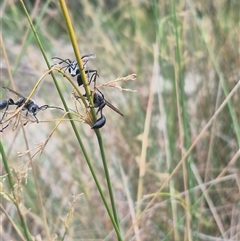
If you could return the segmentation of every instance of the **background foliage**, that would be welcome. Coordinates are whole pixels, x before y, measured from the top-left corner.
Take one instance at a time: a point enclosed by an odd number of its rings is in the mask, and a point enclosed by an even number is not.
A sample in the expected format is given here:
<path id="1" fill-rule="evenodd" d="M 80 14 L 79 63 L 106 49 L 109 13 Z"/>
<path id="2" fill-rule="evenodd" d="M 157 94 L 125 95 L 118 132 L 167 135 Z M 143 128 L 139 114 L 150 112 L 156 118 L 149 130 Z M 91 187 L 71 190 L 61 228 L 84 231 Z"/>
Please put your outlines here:
<path id="1" fill-rule="evenodd" d="M 98 56 L 88 66 L 97 69 L 100 76 L 98 82 L 103 83 L 133 73 L 137 74 L 137 81 L 124 83 L 123 88 L 137 89 L 137 93 L 120 92 L 116 89 L 102 88 L 101 90 L 109 101 L 124 113 L 124 119 L 105 107 L 104 112 L 107 118 L 107 124 L 101 129 L 120 223 L 121 233 L 125 240 L 240 240 L 240 214 L 239 210 L 240 190 L 239 182 L 240 154 L 240 92 L 239 87 L 230 100 L 221 110 L 208 129 L 203 129 L 233 88 L 239 83 L 240 51 L 239 33 L 240 5 L 238 0 L 216 1 L 193 1 L 189 0 L 155 1 L 114 1 L 83 1 L 67 1 L 67 5 L 82 54 L 94 53 Z M 38 114 L 39 119 L 44 122 L 28 124 L 23 129 L 18 126 L 16 130 L 12 130 L 12 125 L 1 134 L 1 138 L 8 162 L 12 170 L 15 186 L 29 231 L 33 237 L 46 240 L 115 240 L 116 236 L 87 165 L 68 121 L 61 123 L 47 145 L 42 154 L 33 158 L 32 167 L 29 161 L 36 151 L 40 143 L 44 142 L 56 124 L 54 118 L 60 118 L 63 113 L 47 110 Z M 4 0 L 1 4 L 1 86 L 16 87 L 17 91 L 28 96 L 37 81 L 47 69 L 20 2 L 15 0 L 10 1 Z M 24 1 L 49 59 L 55 56 L 75 60 L 75 58 L 58 1 Z M 2 189 L 1 204 L 1 235 L 4 240 L 19 240 L 19 235 L 13 225 L 21 226 L 16 208 L 6 195 L 10 190 L 5 176 L 6 171 L 1 162 Z M 86 124 L 75 122 L 78 128 L 106 196 L 108 195 L 98 144 L 93 131 Z M 62 105 L 51 77 L 47 76 L 34 94 L 34 100 L 40 104 Z M 71 95 L 72 87 L 61 75 L 56 75 L 59 85 L 70 108 L 75 108 Z M 12 97 L 2 89 L 1 99 Z M 65 217 L 70 217 L 71 225 L 66 221 Z M 33 174 L 33 166 L 36 173 L 36 179 Z M 194 146 L 187 152 L 196 139 Z"/>

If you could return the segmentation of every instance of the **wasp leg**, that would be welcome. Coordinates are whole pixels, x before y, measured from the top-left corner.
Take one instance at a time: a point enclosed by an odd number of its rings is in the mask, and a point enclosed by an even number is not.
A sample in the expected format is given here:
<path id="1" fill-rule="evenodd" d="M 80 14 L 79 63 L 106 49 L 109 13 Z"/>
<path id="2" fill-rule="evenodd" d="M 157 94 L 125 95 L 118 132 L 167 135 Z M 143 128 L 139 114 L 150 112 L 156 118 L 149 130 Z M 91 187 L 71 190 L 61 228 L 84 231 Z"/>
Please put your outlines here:
<path id="1" fill-rule="evenodd" d="M 4 132 L 2 131 L 7 128 L 9 125 L 9 123 L 1 129 L 0 132 Z"/>
<path id="2" fill-rule="evenodd" d="M 39 121 L 36 116 L 36 115 L 33 114 L 33 116 L 36 120 L 37 123 L 39 123 Z"/>
<path id="3" fill-rule="evenodd" d="M 89 81 L 88 80 L 88 85 L 90 85 L 93 80 L 94 83 L 94 89 L 96 85 L 96 76 L 98 76 L 97 71 L 98 70 L 85 70 L 85 74 L 86 74 Z M 80 72 L 77 76 L 77 80 L 78 86 L 79 86 L 83 85 L 83 81 Z M 93 73 L 91 76 L 90 78 L 90 73 Z"/>

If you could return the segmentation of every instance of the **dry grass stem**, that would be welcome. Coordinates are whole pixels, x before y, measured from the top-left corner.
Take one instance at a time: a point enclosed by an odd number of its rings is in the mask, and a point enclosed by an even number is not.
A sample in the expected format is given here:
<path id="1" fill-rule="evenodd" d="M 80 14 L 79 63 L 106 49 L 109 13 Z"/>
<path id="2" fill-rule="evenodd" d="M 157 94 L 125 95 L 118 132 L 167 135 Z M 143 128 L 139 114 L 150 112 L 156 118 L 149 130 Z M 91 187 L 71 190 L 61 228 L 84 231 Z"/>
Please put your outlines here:
<path id="1" fill-rule="evenodd" d="M 73 196 L 73 200 L 70 204 L 69 202 L 69 211 L 65 217 L 66 218 L 61 218 L 61 219 L 64 224 L 65 230 L 67 231 L 69 227 L 70 227 L 73 220 L 74 214 L 74 206 L 78 200 L 81 195 L 84 195 L 82 194 L 77 194 L 79 195 L 75 195 Z"/>

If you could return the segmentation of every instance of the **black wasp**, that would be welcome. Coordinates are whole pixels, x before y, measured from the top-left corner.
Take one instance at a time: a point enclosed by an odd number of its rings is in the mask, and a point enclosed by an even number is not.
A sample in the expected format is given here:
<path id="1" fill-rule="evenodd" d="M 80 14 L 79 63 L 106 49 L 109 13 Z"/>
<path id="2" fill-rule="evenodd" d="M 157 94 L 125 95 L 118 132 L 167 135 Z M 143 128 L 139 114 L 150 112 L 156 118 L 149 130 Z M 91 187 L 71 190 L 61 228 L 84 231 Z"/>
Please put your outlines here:
<path id="1" fill-rule="evenodd" d="M 31 99 L 26 103 L 27 98 L 26 98 L 17 92 L 7 87 L 3 87 L 4 89 L 9 91 L 15 94 L 19 97 L 20 97 L 16 102 L 12 101 L 14 100 L 10 98 L 8 100 L 4 100 L 0 101 L 0 110 L 6 109 L 0 121 L 0 123 L 1 123 L 10 105 L 15 105 L 17 109 L 18 108 L 23 106 L 23 107 L 22 111 L 26 111 L 26 115 L 27 117 L 28 113 L 32 114 L 34 118 L 35 118 L 37 123 L 39 123 L 39 121 L 36 116 L 39 111 L 48 109 L 49 108 L 53 108 L 63 110 L 62 108 L 54 106 L 45 105 L 39 106 Z M 4 130 L 7 126 L 3 128 Z"/>
<path id="2" fill-rule="evenodd" d="M 95 91 L 93 97 L 93 106 L 89 106 L 93 108 L 98 108 L 96 114 L 100 113 L 100 118 L 95 122 L 91 128 L 94 129 L 98 129 L 104 126 L 106 122 L 106 118 L 102 113 L 103 108 L 107 105 L 109 107 L 113 110 L 120 115 L 124 117 L 124 115 L 114 106 L 104 98 L 104 96 L 101 91 L 96 88 L 95 87 Z M 91 95 L 93 92 L 94 91 L 91 91 Z M 86 96 L 85 94 L 84 96 Z"/>
<path id="3" fill-rule="evenodd" d="M 67 69 L 72 77 L 78 76 L 77 77 L 77 81 L 79 86 L 83 85 L 82 77 L 81 76 L 79 67 L 77 61 L 73 61 L 69 59 L 63 59 L 58 57 L 54 57 L 51 59 L 56 59 L 60 60 L 60 62 L 56 64 L 61 64 L 65 63 L 66 65 L 60 68 L 64 70 L 64 73 Z M 86 54 L 88 55 L 83 55 L 81 59 L 82 59 L 84 71 L 87 76 L 89 80 L 89 85 L 93 80 L 94 84 L 94 88 L 96 84 L 96 82 L 97 70 L 87 69 L 86 70 L 86 65 L 89 60 L 91 59 L 95 59 L 97 55 L 93 54 Z M 91 78 L 90 75 L 90 74 L 92 74 Z"/>

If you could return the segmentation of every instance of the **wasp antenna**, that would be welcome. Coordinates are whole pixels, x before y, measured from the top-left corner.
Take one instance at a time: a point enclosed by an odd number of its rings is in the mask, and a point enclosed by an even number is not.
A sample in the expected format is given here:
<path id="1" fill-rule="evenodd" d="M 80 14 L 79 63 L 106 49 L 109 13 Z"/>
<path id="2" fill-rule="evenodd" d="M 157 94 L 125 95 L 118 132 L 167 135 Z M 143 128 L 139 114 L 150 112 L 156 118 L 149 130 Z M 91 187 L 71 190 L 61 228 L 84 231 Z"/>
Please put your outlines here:
<path id="1" fill-rule="evenodd" d="M 56 59 L 61 61 L 57 64 L 67 63 L 66 64 L 68 65 L 72 63 L 72 62 L 74 62 L 69 59 L 63 59 L 59 57 L 52 57 L 52 59 Z"/>
<path id="2" fill-rule="evenodd" d="M 59 57 L 53 57 L 50 59 L 55 59 L 63 61 L 65 60 Z"/>

